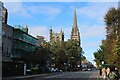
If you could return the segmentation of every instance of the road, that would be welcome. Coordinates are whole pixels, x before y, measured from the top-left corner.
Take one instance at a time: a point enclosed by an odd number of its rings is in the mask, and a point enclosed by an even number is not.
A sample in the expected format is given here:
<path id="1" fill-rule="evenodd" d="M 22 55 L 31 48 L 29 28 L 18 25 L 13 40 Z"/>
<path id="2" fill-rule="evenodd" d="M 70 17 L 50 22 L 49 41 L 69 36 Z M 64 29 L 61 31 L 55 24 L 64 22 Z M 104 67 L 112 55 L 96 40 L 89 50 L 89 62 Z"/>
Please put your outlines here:
<path id="1" fill-rule="evenodd" d="M 18 80 L 97 80 L 98 75 L 98 71 L 94 70 L 95 71 L 80 71 L 72 72 L 68 72 L 56 73 L 42 76 L 31 77 L 31 78 L 17 79 Z"/>

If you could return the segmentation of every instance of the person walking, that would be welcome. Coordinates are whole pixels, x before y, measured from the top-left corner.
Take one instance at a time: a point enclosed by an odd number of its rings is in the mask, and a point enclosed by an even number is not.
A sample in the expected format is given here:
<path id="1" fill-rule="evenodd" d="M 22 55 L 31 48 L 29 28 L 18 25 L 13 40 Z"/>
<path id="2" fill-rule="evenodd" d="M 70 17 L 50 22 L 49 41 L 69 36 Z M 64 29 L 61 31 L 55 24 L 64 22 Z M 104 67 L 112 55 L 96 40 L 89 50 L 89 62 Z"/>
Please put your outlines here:
<path id="1" fill-rule="evenodd" d="M 100 77 L 101 79 L 102 77 L 102 68 L 100 67 L 98 72 Z"/>
<path id="2" fill-rule="evenodd" d="M 102 70 L 102 78 L 105 80 L 106 78 L 106 70 L 105 66 Z"/>
<path id="3" fill-rule="evenodd" d="M 109 80 L 109 78 L 110 68 L 108 67 L 107 66 L 106 73 L 108 80 Z"/>

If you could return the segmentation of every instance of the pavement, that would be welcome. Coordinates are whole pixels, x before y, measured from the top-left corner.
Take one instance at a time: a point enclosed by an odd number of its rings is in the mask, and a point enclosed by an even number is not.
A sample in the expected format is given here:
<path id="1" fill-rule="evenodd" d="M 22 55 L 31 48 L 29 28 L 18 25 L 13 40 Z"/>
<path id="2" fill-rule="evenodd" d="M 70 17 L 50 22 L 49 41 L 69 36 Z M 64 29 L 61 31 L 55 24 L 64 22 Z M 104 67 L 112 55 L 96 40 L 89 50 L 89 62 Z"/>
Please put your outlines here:
<path id="1" fill-rule="evenodd" d="M 93 72 L 93 73 L 89 78 L 89 80 L 94 80 L 92 79 L 97 80 L 99 79 L 99 75 L 98 72 Z"/>
<path id="2" fill-rule="evenodd" d="M 6 77 L 1 80 L 13 80 L 16 79 L 14 80 L 18 79 L 22 79 L 29 78 L 38 77 L 47 76 L 49 74 L 35 74 L 31 75 L 19 76 L 7 77 Z"/>

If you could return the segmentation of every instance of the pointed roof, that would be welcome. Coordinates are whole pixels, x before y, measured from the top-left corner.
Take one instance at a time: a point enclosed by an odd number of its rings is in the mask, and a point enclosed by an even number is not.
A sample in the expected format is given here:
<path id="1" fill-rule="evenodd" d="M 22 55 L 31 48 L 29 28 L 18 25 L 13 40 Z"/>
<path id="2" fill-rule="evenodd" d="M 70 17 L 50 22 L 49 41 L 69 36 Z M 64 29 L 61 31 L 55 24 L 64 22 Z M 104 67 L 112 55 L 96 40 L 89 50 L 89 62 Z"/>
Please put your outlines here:
<path id="1" fill-rule="evenodd" d="M 62 34 L 62 27 L 60 31 Z"/>
<path id="2" fill-rule="evenodd" d="M 76 8 L 74 8 L 74 19 L 73 24 L 73 28 L 77 28 L 77 19 L 76 12 Z"/>

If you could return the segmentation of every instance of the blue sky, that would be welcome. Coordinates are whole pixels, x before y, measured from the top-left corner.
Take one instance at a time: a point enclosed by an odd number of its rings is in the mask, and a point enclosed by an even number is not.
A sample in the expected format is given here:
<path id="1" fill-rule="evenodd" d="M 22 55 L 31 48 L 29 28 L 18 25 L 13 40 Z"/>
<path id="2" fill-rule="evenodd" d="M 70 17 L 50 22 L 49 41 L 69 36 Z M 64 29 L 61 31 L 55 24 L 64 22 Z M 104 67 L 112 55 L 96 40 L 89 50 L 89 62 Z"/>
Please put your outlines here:
<path id="1" fill-rule="evenodd" d="M 28 25 L 29 29 L 29 33 L 34 36 L 38 35 L 45 36 L 46 40 L 49 41 L 49 30 L 52 25 L 52 27 L 54 32 L 60 32 L 61 27 L 64 32 L 65 36 L 65 40 L 70 39 L 71 32 L 73 24 L 74 7 L 76 7 L 77 19 L 78 27 L 80 32 L 81 40 L 81 45 L 85 53 L 84 55 L 86 56 L 89 61 L 93 62 L 94 59 L 93 52 L 97 50 L 98 49 L 100 44 L 101 44 L 101 40 L 105 39 L 106 32 L 105 31 L 105 25 L 103 17 L 105 16 L 105 14 L 109 8 L 113 6 L 116 7 L 117 7 L 117 3 L 115 2 L 8 2 L 4 3 L 4 5 L 8 10 L 8 24 L 13 25 L 24 25 L 22 26 Z"/>

